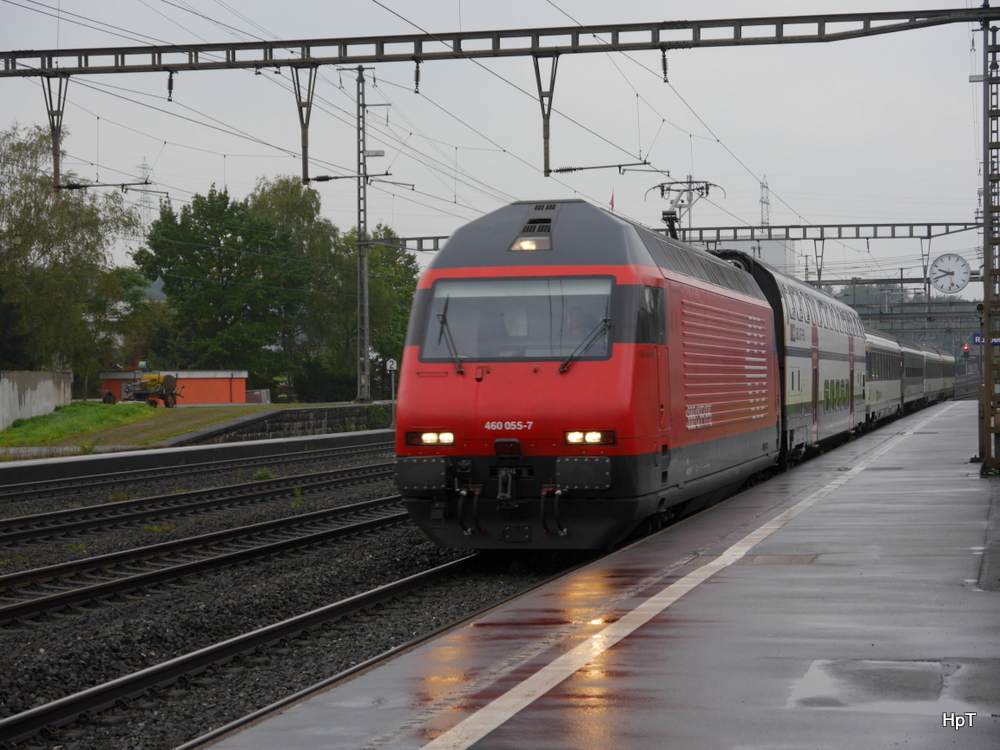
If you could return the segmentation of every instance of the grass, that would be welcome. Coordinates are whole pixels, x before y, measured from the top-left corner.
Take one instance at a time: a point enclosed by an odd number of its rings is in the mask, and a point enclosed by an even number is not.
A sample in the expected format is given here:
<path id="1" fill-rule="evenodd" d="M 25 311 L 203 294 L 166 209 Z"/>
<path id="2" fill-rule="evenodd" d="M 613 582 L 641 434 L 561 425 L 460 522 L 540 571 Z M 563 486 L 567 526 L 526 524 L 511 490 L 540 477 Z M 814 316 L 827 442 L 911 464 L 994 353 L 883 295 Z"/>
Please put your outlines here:
<path id="1" fill-rule="evenodd" d="M 91 402 L 75 402 L 66 406 L 58 407 L 54 413 L 28 419 L 17 420 L 7 429 L 0 433 L 0 447 L 43 447 L 60 443 L 70 439 L 80 439 L 80 444 L 90 453 L 98 441 L 85 439 L 105 430 L 158 418 L 164 411 L 153 409 L 144 403 L 122 403 L 112 406 Z"/>
<path id="2" fill-rule="evenodd" d="M 54 450 L 53 455 L 64 455 L 67 449 L 78 455 L 90 453 L 97 448 L 147 446 L 177 435 L 185 434 L 275 406 L 238 404 L 234 405 L 167 409 L 150 407 L 143 402 L 122 402 L 115 405 L 107 405 L 96 402 L 74 402 L 68 406 L 60 407 L 53 413 L 25 420 L 18 420 L 6 430 L 0 433 L 0 461 L 5 460 L 4 449 L 25 447 Z"/>
<path id="3" fill-rule="evenodd" d="M 243 404 L 200 406 L 196 408 L 151 408 L 143 402 L 124 402 L 114 405 L 107 405 L 96 402 L 74 402 L 70 405 L 56 409 L 55 413 L 26 420 L 18 420 L 5 431 L 0 432 L 0 462 L 10 459 L 4 449 L 33 448 L 50 451 L 52 455 L 89 454 L 97 449 L 143 447 L 153 445 L 167 439 L 234 420 L 265 410 L 306 408 L 323 404 L 291 404 L 271 405 Z M 387 404 L 368 405 L 370 429 L 388 425 L 388 417 L 381 426 L 379 408 L 385 406 L 385 414 L 389 413 Z"/>

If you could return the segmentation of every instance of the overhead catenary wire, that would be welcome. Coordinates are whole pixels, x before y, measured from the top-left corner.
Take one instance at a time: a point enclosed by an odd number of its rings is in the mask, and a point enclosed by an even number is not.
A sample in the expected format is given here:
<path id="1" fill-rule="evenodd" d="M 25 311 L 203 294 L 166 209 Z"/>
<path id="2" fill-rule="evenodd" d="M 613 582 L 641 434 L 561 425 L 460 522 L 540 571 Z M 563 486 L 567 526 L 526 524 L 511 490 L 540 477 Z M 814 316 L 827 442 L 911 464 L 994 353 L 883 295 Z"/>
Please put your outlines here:
<path id="1" fill-rule="evenodd" d="M 442 159 L 439 154 L 437 166 L 429 166 L 429 174 L 433 174 L 437 184 L 443 188 L 448 185 L 447 196 L 444 189 L 436 191 L 432 187 L 431 191 L 426 191 L 427 197 L 422 200 L 432 207 L 431 210 L 437 211 L 442 209 L 446 203 L 454 208 L 454 202 L 452 198 L 453 193 L 455 192 L 451 184 L 453 175 L 456 171 L 460 175 L 467 172 L 465 168 L 466 165 L 462 159 L 461 170 L 454 170 L 454 159 Z M 405 162 L 401 154 L 407 152 L 407 158 L 412 158 L 417 161 L 427 162 L 433 156 L 425 149 L 419 149 L 420 143 L 416 136 L 407 143 L 407 135 L 410 132 L 420 132 L 419 128 L 407 128 L 407 133 L 400 133 L 399 129 L 395 127 L 395 122 L 392 127 L 384 133 L 380 133 L 380 137 L 384 137 L 387 139 L 394 137 L 400 137 L 399 148 L 397 154 L 398 162 L 401 166 L 405 166 Z M 251 35 L 254 33 L 243 30 L 248 28 L 246 15 L 242 21 L 238 22 L 240 29 L 231 24 L 227 25 L 233 30 L 229 33 L 245 35 Z M 181 12 L 190 13 L 192 12 L 190 7 L 184 8 L 191 5 L 188 3 L 175 3 L 163 3 L 163 8 L 174 8 Z M 388 195 L 400 195 L 404 201 L 408 199 L 403 192 L 396 189 L 390 186 L 385 186 L 377 189 L 382 193 Z M 593 196 L 587 195 L 587 191 L 580 191 L 581 194 L 596 203 L 602 204 L 606 201 L 606 196 Z M 287 86 L 287 80 L 280 77 L 275 77 L 267 76 L 267 80 Z M 281 156 L 277 156 L 272 158 L 294 158 L 293 153 L 296 149 L 286 149 Z M 537 171 L 537 166 L 533 164 L 531 159 L 524 159 L 523 162 L 526 167 Z M 572 189 L 576 187 L 574 183 L 570 182 L 561 182 L 560 185 Z M 461 144 L 452 143 L 444 146 L 451 149 L 462 148 Z M 658 135 L 660 130 L 669 129 L 663 124 L 666 118 L 662 118 L 660 123 L 660 127 L 657 131 Z M 201 12 L 200 16 L 205 19 L 212 21 L 218 20 L 213 18 Z M 221 2 L 217 2 L 218 6 L 232 11 L 232 8 Z M 267 30 L 258 25 L 257 30 L 261 32 L 265 36 L 267 36 Z M 677 84 L 676 88 L 682 88 L 682 79 L 676 79 L 675 75 L 675 80 Z M 775 200 L 784 201 L 779 191 L 775 196 Z M 699 135 L 697 136 L 692 135 L 690 140 L 693 144 L 695 137 L 701 139 L 705 137 Z M 472 207 L 470 203 L 470 210 L 478 210 L 481 214 L 481 210 L 478 206 Z M 162 141 L 157 142 L 157 147 L 162 151 Z M 490 181 L 487 179 L 480 184 L 484 185 L 489 185 Z M 347 125 L 350 125 L 346 116 L 342 121 Z M 477 131 L 476 125 L 471 125 L 471 131 Z M 504 154 L 513 153 L 513 152 L 503 148 Z M 640 143 L 639 149 L 642 154 L 644 145 Z M 660 76 L 659 71 L 651 71 L 651 73 Z M 652 150 L 652 143 L 646 152 L 647 153 Z M 442 206 L 436 206 L 434 202 L 440 202 Z M 383 86 L 386 85 L 384 76 L 382 79 Z M 94 159 L 95 163 L 99 163 L 101 159 Z M 385 3 L 378 3 L 378 4 L 385 8 Z M 435 192 L 442 193 L 438 195 L 431 195 Z M 522 93 L 527 93 L 524 89 L 520 89 Z M 347 168 L 348 173 L 354 169 Z M 506 199 L 510 196 L 501 196 L 502 198 Z M 550 3 L 553 7 L 557 7 L 554 3 Z M 401 107 L 399 111 L 403 112 L 404 108 Z M 226 28 L 221 25 L 216 28 Z M 465 192 L 463 188 L 458 192 Z M 417 146 L 417 149 L 413 149 L 412 146 Z M 710 138 L 705 138 L 705 140 L 713 140 Z M 534 94 L 529 95 L 534 99 Z M 796 215 L 802 216 L 797 211 Z M 753 174 L 749 169 L 748 173 Z M 652 107 L 650 111 L 655 111 Z M 229 149 L 224 149 L 224 151 L 229 151 Z M 494 200 L 498 197 L 494 195 Z M 405 88 L 409 89 L 408 84 Z M 408 196 L 411 198 L 416 196 Z"/>
<path id="2" fill-rule="evenodd" d="M 525 95 L 534 98 L 534 97 L 523 89 L 517 86 L 503 77 L 485 67 L 480 64 L 480 66 L 489 71 L 492 75 L 496 76 Z M 630 152 L 619 145 L 613 144 L 624 152 L 629 154 L 631 158 L 635 158 L 635 155 Z M 587 131 L 593 133 L 593 131 L 587 128 L 580 123 L 570 118 L 569 119 L 573 122 Z M 376 2 L 376 5 L 385 8 L 399 17 L 402 18 L 400 14 L 396 13 L 387 8 L 384 4 Z M 591 196 L 587 196 L 590 200 L 597 201 L 602 200 Z M 417 28 L 421 28 L 414 23 L 407 21 L 407 22 L 413 25 Z M 601 137 L 608 143 L 614 143 L 606 138 Z M 204 14 L 197 14 L 204 18 L 209 18 Z M 504 153 L 511 153 L 508 149 L 504 149 Z M 233 28 L 228 25 L 221 25 L 227 28 Z M 167 5 L 178 5 L 175 3 L 167 3 Z M 528 164 L 527 160 L 521 160 L 526 164 Z M 475 131 L 475 127 L 471 129 Z M 182 7 L 181 5 L 176 7 Z M 286 151 L 290 151 L 288 148 Z"/>

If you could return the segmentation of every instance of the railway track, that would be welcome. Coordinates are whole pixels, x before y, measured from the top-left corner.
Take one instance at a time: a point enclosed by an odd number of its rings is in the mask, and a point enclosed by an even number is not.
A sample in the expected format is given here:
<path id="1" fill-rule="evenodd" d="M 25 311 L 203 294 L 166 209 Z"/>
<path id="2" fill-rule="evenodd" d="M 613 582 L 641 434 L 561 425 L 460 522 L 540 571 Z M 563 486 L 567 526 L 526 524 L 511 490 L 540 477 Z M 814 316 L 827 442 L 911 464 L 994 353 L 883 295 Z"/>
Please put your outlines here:
<path id="1" fill-rule="evenodd" d="M 0 503 L 11 505 L 41 497 L 60 495 L 72 496 L 125 485 L 141 483 L 153 480 L 206 477 L 212 477 L 221 473 L 248 470 L 275 469 L 301 463 L 314 463 L 333 460 L 340 460 L 375 454 L 393 450 L 391 441 L 366 445 L 317 449 L 287 453 L 184 464 L 148 469 L 127 470 L 81 477 L 58 478 L 0 486 Z"/>
<path id="2" fill-rule="evenodd" d="M 956 376 L 955 391 L 955 399 L 959 400 L 979 398 L 983 389 L 981 375 L 977 373 L 967 373 L 963 375 Z"/>
<path id="3" fill-rule="evenodd" d="M 405 522 L 407 517 L 398 495 L 163 543 L 146 547 L 0 576 L 0 624 L 29 620 L 47 612 L 56 612 L 128 595 L 249 561 L 291 553 L 329 543 L 357 534 Z"/>
<path id="4" fill-rule="evenodd" d="M 292 494 L 297 496 L 329 490 L 353 484 L 389 479 L 394 469 L 389 462 L 358 467 L 348 468 L 185 492 L 15 517 L 0 520 L 0 548 L 29 543 L 33 541 L 76 535 L 99 529 L 107 529 L 154 519 L 168 518 L 180 515 L 208 512 L 231 506 L 265 502 Z"/>
<path id="5" fill-rule="evenodd" d="M 429 587 L 445 584 L 459 577 L 472 574 L 475 555 L 471 555 L 283 621 L 215 644 L 0 720 L 0 737 L 10 746 L 32 738 L 43 732 L 53 732 L 81 717 L 90 716 L 110 707 L 123 705 L 137 698 L 154 695 L 182 679 L 188 680 L 209 670 L 220 668 L 237 659 L 245 659 L 277 644 L 289 644 L 300 638 L 314 638 L 316 633 L 358 613 L 410 597 Z"/>

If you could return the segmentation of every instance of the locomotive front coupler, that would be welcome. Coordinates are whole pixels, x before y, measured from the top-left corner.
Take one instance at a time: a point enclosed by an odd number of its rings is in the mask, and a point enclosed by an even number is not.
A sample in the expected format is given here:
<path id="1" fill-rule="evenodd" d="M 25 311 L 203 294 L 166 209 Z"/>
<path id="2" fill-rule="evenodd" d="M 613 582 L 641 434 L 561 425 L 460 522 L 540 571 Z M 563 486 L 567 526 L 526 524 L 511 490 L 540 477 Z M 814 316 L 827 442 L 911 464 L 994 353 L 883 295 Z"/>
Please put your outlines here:
<path id="1" fill-rule="evenodd" d="M 518 477 L 518 468 L 509 465 L 511 461 L 519 462 L 524 458 L 520 440 L 513 438 L 499 438 L 494 441 L 494 451 L 496 459 L 507 464 L 496 467 L 497 489 L 496 500 L 498 501 L 497 508 L 503 510 L 521 510 L 523 503 L 516 502 L 515 493 L 515 481 Z"/>
<path id="2" fill-rule="evenodd" d="M 496 499 L 502 503 L 513 499 L 514 495 L 514 485 L 515 473 L 513 469 L 509 467 L 500 467 L 497 472 L 498 487 L 497 492 Z"/>

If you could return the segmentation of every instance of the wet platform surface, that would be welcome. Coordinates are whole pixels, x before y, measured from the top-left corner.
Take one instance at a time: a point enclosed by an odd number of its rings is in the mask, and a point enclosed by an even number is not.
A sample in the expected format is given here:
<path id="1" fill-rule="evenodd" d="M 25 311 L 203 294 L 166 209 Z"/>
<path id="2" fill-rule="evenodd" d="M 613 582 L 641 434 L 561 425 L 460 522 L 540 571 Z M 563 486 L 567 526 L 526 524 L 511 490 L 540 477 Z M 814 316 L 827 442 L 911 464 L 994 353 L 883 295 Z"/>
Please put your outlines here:
<path id="1" fill-rule="evenodd" d="M 936 405 L 845 445 L 710 510 L 587 567 L 352 680 L 322 692 L 213 745 L 216 749 L 422 748 L 644 750 L 651 748 L 830 748 L 1000 748 L 1000 601 L 996 536 L 1000 477 L 983 479 L 969 459 L 979 451 L 975 402 Z"/>

